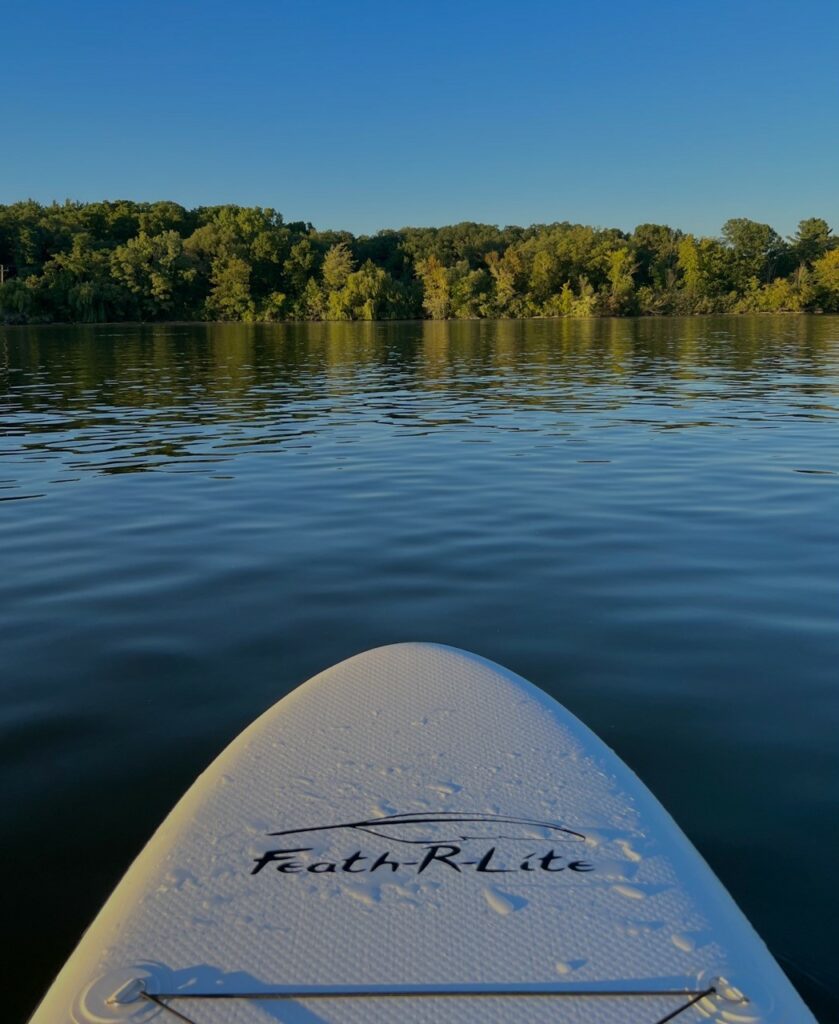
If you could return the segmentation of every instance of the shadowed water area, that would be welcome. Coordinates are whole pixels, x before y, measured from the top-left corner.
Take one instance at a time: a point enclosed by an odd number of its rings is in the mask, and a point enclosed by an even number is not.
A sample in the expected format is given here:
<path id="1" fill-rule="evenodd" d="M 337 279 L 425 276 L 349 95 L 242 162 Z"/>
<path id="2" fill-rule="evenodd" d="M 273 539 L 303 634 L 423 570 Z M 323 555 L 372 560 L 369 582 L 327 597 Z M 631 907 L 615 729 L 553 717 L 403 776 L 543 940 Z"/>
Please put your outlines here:
<path id="1" fill-rule="evenodd" d="M 201 769 L 255 716 L 311 674 L 366 648 L 400 640 L 435 640 L 474 650 L 532 679 L 580 716 L 640 774 L 704 854 L 824 1022 L 839 1017 L 836 857 L 839 830 L 839 317 L 631 320 L 0 329 L 0 759 L 3 781 L 5 963 L 16 983 L 4 993 L 6 1020 L 25 1018 L 141 845 Z"/>

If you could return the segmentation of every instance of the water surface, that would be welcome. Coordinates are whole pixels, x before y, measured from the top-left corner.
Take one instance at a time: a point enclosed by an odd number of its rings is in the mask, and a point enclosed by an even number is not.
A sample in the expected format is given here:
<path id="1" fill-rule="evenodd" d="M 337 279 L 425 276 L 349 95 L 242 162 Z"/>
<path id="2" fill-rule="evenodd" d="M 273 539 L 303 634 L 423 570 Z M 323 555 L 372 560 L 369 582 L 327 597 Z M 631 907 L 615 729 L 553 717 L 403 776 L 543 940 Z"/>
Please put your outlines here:
<path id="1" fill-rule="evenodd" d="M 0 656 L 0 762 L 3 774 L 5 961 L 18 983 L 5 998 L 10 1020 L 25 1017 L 141 844 L 204 765 L 257 714 L 311 674 L 365 648 L 400 640 L 435 640 L 475 650 L 537 682 L 585 720 L 641 775 L 686 830 L 825 1021 L 839 1017 L 836 856 L 839 845 L 839 318 L 756 317 L 659 320 L 0 329 Z"/>

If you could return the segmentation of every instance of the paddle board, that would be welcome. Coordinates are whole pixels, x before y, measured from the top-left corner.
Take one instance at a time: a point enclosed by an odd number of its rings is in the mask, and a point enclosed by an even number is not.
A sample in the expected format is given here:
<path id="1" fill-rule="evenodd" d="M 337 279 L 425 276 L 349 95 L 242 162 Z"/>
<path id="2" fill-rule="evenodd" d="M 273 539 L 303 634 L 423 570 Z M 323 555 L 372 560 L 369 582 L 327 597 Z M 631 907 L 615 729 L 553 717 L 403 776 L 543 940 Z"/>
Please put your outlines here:
<path id="1" fill-rule="evenodd" d="M 196 781 L 140 854 L 78 945 L 32 1018 L 33 1024 L 138 1024 L 142 1022 L 338 1024 L 457 1022 L 461 1024 L 647 1024 L 715 1022 L 805 1024 L 815 1020 L 724 888 L 665 811 L 624 763 L 570 713 L 526 680 L 475 655 L 435 644 L 400 644 L 363 653 L 307 681 L 246 729 Z"/>

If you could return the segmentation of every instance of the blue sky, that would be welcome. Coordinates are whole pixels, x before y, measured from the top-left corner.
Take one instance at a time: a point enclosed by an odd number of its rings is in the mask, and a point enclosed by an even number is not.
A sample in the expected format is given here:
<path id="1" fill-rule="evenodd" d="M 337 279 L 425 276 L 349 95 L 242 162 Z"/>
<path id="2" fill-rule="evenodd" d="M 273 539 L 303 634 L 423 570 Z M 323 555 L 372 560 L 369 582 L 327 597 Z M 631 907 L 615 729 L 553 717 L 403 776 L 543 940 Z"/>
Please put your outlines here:
<path id="1" fill-rule="evenodd" d="M 228 202 L 276 207 L 288 218 L 356 232 L 470 220 L 504 224 L 568 220 L 627 228 L 652 220 L 714 235 L 729 216 L 750 216 L 789 234 L 803 216 L 823 216 L 839 230 L 839 1 L 727 0 L 587 3 L 450 0 L 216 2 L 38 2 L 6 5 L 0 23 L 0 201 L 120 198 L 177 200 L 187 206 Z"/>

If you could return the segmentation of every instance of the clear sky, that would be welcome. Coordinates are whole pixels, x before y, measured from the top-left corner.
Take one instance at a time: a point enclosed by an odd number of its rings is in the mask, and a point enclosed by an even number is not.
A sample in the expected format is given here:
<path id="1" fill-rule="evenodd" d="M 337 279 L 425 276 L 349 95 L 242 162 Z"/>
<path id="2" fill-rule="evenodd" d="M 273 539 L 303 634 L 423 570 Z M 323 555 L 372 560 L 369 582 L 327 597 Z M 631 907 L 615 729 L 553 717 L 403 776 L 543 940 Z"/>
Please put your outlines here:
<path id="1" fill-rule="evenodd" d="M 839 230 L 839 0 L 633 0 L 591 2 L 462 0 L 246 0 L 33 1 L 4 5 L 0 22 L 0 200 L 172 199 L 188 206 L 228 202 L 276 207 L 288 218 L 355 232 L 472 220 L 503 224 L 569 220 L 628 229 L 649 220 L 713 235 L 733 215 L 767 221 L 786 235 L 803 216 L 823 216 Z"/>

